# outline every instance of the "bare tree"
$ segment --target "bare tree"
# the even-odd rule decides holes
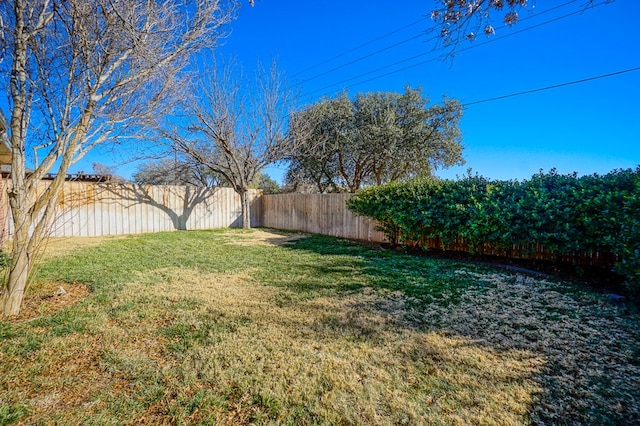
[[[434,0],[438,7],[431,12],[431,17],[439,30],[439,35],[446,45],[456,45],[463,40],[472,40],[480,34],[491,35],[495,33],[494,23],[495,15],[502,15],[502,19],[505,25],[511,26],[518,22],[520,11],[527,7],[528,0]]]
[[[106,182],[120,184],[124,184],[126,181],[126,179],[115,172],[115,166],[109,166],[96,162],[92,162],[92,168],[93,174],[102,182]]]
[[[165,135],[180,152],[197,163],[222,176],[241,197],[242,228],[251,228],[247,191],[263,169],[270,164],[281,161],[294,152],[294,139],[286,133],[288,117],[294,103],[294,92],[289,89],[274,62],[268,70],[258,65],[256,73],[255,84],[247,86],[241,72],[232,64],[200,72],[194,84],[190,102],[185,108],[189,115],[164,131]]]
[[[145,138],[145,124],[160,114],[174,94],[182,90],[176,83],[178,75],[195,52],[213,45],[224,33],[224,25],[232,19],[235,3],[218,0],[7,0],[0,2],[0,85],[9,95],[9,136],[12,153],[11,180],[8,192],[14,228],[11,266],[8,279],[2,290],[1,316],[13,315],[19,312],[35,252],[53,215],[56,200],[70,166],[96,146],[111,141],[122,143],[134,134]],[[51,172],[58,173],[43,191],[41,184],[42,177]]]

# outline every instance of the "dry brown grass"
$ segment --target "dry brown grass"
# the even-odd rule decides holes
[[[474,339],[478,343],[494,348],[516,349],[543,356],[546,366],[540,374],[536,374],[535,380],[545,392],[537,398],[533,411],[533,420],[555,423],[575,417],[579,413],[611,410],[610,419],[617,417],[640,419],[640,401],[634,400],[640,388],[639,341],[638,316],[629,313],[626,305],[613,303],[604,296],[586,293],[576,294],[567,292],[568,288],[564,285],[521,275],[511,275],[499,273],[477,273],[459,269],[458,274],[469,276],[489,286],[482,289],[468,289],[457,302],[446,307],[434,304],[429,309],[413,313],[413,318],[437,328]],[[618,398],[617,404],[611,405],[611,395]],[[593,419],[594,424],[600,424],[606,419]]]
[[[78,283],[66,283],[62,284],[54,282],[41,282],[29,290],[23,301],[21,310],[19,314],[8,319],[13,322],[19,322],[30,321],[45,315],[49,315],[70,306],[87,297],[90,293],[88,286]],[[60,292],[60,287],[64,288],[64,293]]]
[[[69,253],[74,250],[81,249],[88,249],[97,246],[106,242],[126,238],[128,236],[117,235],[119,236],[82,237],[54,237],[46,239],[43,243],[40,255],[43,259],[62,256]]]
[[[32,320],[43,315],[51,314],[59,310],[74,304],[88,296],[90,291],[87,285],[80,283],[62,283],[50,281],[29,284],[28,290],[25,295],[19,315],[13,316],[8,320],[15,322],[22,322]],[[39,262],[43,260],[63,256],[75,250],[80,250],[92,248],[109,241],[125,238],[125,236],[102,236],[98,237],[49,238],[43,241],[42,248],[37,255],[37,262],[35,268],[37,272]],[[66,294],[60,294],[59,290],[61,286]],[[9,244],[5,249],[10,250]],[[1,275],[6,275],[6,271]]]
[[[221,410],[202,409],[190,415],[189,420],[195,422],[213,418],[216,424],[241,424],[250,422],[274,409],[282,420],[295,419],[295,408],[304,407],[323,423],[362,424],[424,424],[436,417],[441,424],[521,424],[535,396],[542,391],[532,378],[546,363],[541,355],[521,350],[496,351],[459,336],[423,331],[396,325],[396,315],[403,310],[370,288],[349,297],[322,297],[292,306],[279,307],[276,302],[279,290],[254,283],[249,273],[228,275],[202,274],[181,269],[156,270],[114,297],[112,309],[161,299],[171,306],[190,306],[161,312],[148,305],[144,320],[138,312],[128,312],[105,322],[99,331],[100,341],[75,342],[93,354],[86,359],[102,359],[106,350],[116,367],[110,376],[116,381],[107,392],[119,400],[136,391],[131,382],[137,367],[162,377],[164,396],[137,415],[136,423],[155,423],[169,421],[168,414],[184,399],[192,398],[197,391],[224,395],[232,391]],[[78,367],[100,386],[78,398],[78,387],[67,387],[39,397],[35,405],[39,417],[69,409],[88,409],[96,415],[110,407],[102,401],[92,404],[92,395],[105,393],[104,380],[99,380],[101,365],[84,362]],[[206,331],[192,347],[182,347],[180,341],[191,345],[188,334],[197,331],[205,318],[223,331]],[[166,330],[180,330],[181,335],[166,334]],[[268,401],[277,402],[278,408],[268,407]],[[168,349],[177,344],[181,351]]]
[[[267,246],[281,246],[290,244],[300,239],[309,237],[309,234],[301,233],[290,233],[268,230],[255,229],[248,233],[239,233],[236,231],[231,230],[221,233],[220,235],[228,239],[228,244],[244,246],[254,246],[258,245]]]
[[[182,269],[166,269],[147,274],[113,297],[110,316],[102,312],[98,327],[85,334],[55,338],[37,352],[41,365],[35,380],[27,373],[14,387],[27,392],[32,410],[29,422],[57,418],[73,422],[87,415],[106,419],[115,402],[144,397],[144,387],[158,385],[159,399],[135,412],[135,423],[173,423],[172,413],[198,393],[225,396],[219,406],[202,407],[187,416],[189,422],[212,421],[217,424],[248,424],[263,416],[273,416],[291,424],[301,406],[324,424],[424,424],[435,418],[442,424],[521,424],[534,398],[542,390],[531,378],[545,365],[542,355],[520,350],[496,351],[462,337],[398,326],[397,317],[404,307],[370,289],[345,297],[324,297],[281,308],[276,302],[280,290],[254,282],[249,271],[239,274],[204,274]],[[202,329],[202,324],[213,325],[213,330]]]

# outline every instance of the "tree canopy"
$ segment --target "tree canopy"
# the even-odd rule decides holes
[[[267,174],[260,171],[249,186],[252,189],[258,189],[262,190],[264,194],[275,194],[280,193],[281,189],[277,181],[276,181]]]
[[[296,153],[289,158],[290,164],[286,177],[287,185],[293,188],[312,185],[319,192],[354,192],[364,185],[384,183],[408,178],[430,176],[434,169],[463,163],[460,131],[458,125],[462,112],[461,106],[457,101],[445,99],[442,104],[429,106],[429,100],[423,96],[421,90],[407,87],[403,93],[381,92],[359,94],[352,100],[344,94],[335,98],[323,100],[306,108],[293,116],[290,124],[292,137],[298,140]]]

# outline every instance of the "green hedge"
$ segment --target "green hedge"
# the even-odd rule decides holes
[[[425,238],[440,237],[445,245],[461,236],[471,247],[480,247],[485,243],[504,248],[520,245],[540,244],[556,255],[596,252],[609,252],[617,254],[621,259],[614,267],[615,271],[626,277],[630,285],[640,289],[640,167],[635,169],[617,170],[602,176],[596,175],[583,176],[558,174],[555,170],[545,173],[541,172],[522,182],[490,180],[480,176],[470,174],[456,181],[420,180],[369,187],[359,191],[348,201],[348,207],[356,213],[376,219],[392,243],[409,243]]]

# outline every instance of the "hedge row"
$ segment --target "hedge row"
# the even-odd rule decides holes
[[[348,201],[348,207],[356,213],[377,219],[381,229],[394,244],[439,236],[446,245],[461,236],[471,246],[479,247],[484,243],[506,248],[516,245],[539,244],[557,255],[596,252],[613,252],[621,258],[614,269],[626,278],[630,286],[640,287],[640,166],[636,169],[616,170],[604,176],[595,175],[583,176],[558,174],[555,170],[545,173],[541,172],[522,182],[490,180],[480,176],[469,175],[457,180],[420,180],[369,187],[359,191]]]

